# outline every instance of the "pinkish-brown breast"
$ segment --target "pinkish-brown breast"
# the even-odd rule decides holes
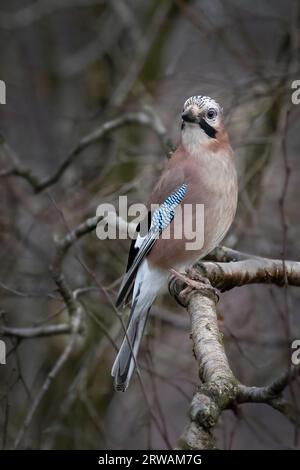
[[[188,187],[186,195],[169,229],[165,230],[155,244],[148,257],[150,263],[165,269],[172,267],[180,267],[191,263],[207,254],[221,242],[232,223],[235,214],[237,203],[237,177],[230,147],[219,152],[212,151],[193,156],[188,155],[180,146],[167,164],[165,170],[150,197],[148,204],[161,204],[179,185],[186,183]],[[197,236],[199,242],[203,241],[202,247],[198,244],[197,249],[187,249],[191,242],[195,241]],[[204,220],[200,218],[198,205],[204,205]],[[169,239],[163,238],[168,230]],[[181,234],[182,238],[176,239]],[[181,217],[178,213],[181,209]],[[196,231],[196,235],[192,233]]]

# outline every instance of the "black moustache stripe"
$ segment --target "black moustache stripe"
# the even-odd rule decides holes
[[[210,138],[215,138],[217,131],[211,126],[202,118],[201,117],[199,124],[199,125]]]

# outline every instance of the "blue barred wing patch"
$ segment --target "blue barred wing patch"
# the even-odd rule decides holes
[[[149,232],[143,237],[139,236],[135,242],[133,240],[133,248],[135,252],[135,256],[130,260],[126,274],[125,274],[120,288],[116,305],[119,306],[125,303],[127,298],[131,291],[137,271],[144,258],[149,252],[160,235],[163,230],[171,223],[174,218],[177,206],[181,203],[184,198],[188,188],[187,184],[182,184],[153,212]]]
[[[161,233],[172,221],[175,215],[175,211],[177,206],[181,203],[187,191],[187,184],[182,184],[169,196],[167,198],[159,208],[155,210],[152,217],[151,226],[151,231],[157,232]]]

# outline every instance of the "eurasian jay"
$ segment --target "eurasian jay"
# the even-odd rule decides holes
[[[149,311],[161,287],[165,284],[172,268],[178,270],[191,265],[198,259],[204,257],[221,242],[233,221],[236,210],[238,188],[233,153],[223,121],[223,111],[217,102],[207,96],[191,96],[184,104],[182,115],[181,138],[180,144],[168,162],[148,201],[149,215],[148,213],[149,229],[147,233],[142,233],[137,227],[137,237],[132,242],[126,271],[119,292],[117,302],[118,307],[127,303],[131,298],[131,311],[126,333],[112,369],[115,389],[119,391],[126,391],[136,365],[137,356]],[[198,249],[187,249],[187,243],[195,236],[194,232],[187,233],[185,228],[194,226],[198,204],[204,206],[203,242]],[[182,237],[175,236],[177,222],[183,224]],[[180,208],[183,215],[182,222],[176,216]],[[151,211],[151,204],[159,205],[156,210]],[[186,215],[184,211],[185,207],[193,208]],[[168,228],[170,237],[163,236]]]

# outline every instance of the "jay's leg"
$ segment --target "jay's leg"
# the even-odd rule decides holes
[[[181,273],[172,268],[170,270],[171,274],[172,274],[178,279],[184,282],[186,286],[180,293],[180,297],[184,300],[189,293],[193,290],[201,290],[205,289],[211,291],[219,300],[219,295],[218,290],[211,285],[209,279],[205,278],[205,276],[201,275],[195,268],[191,267],[186,270],[186,274]]]

